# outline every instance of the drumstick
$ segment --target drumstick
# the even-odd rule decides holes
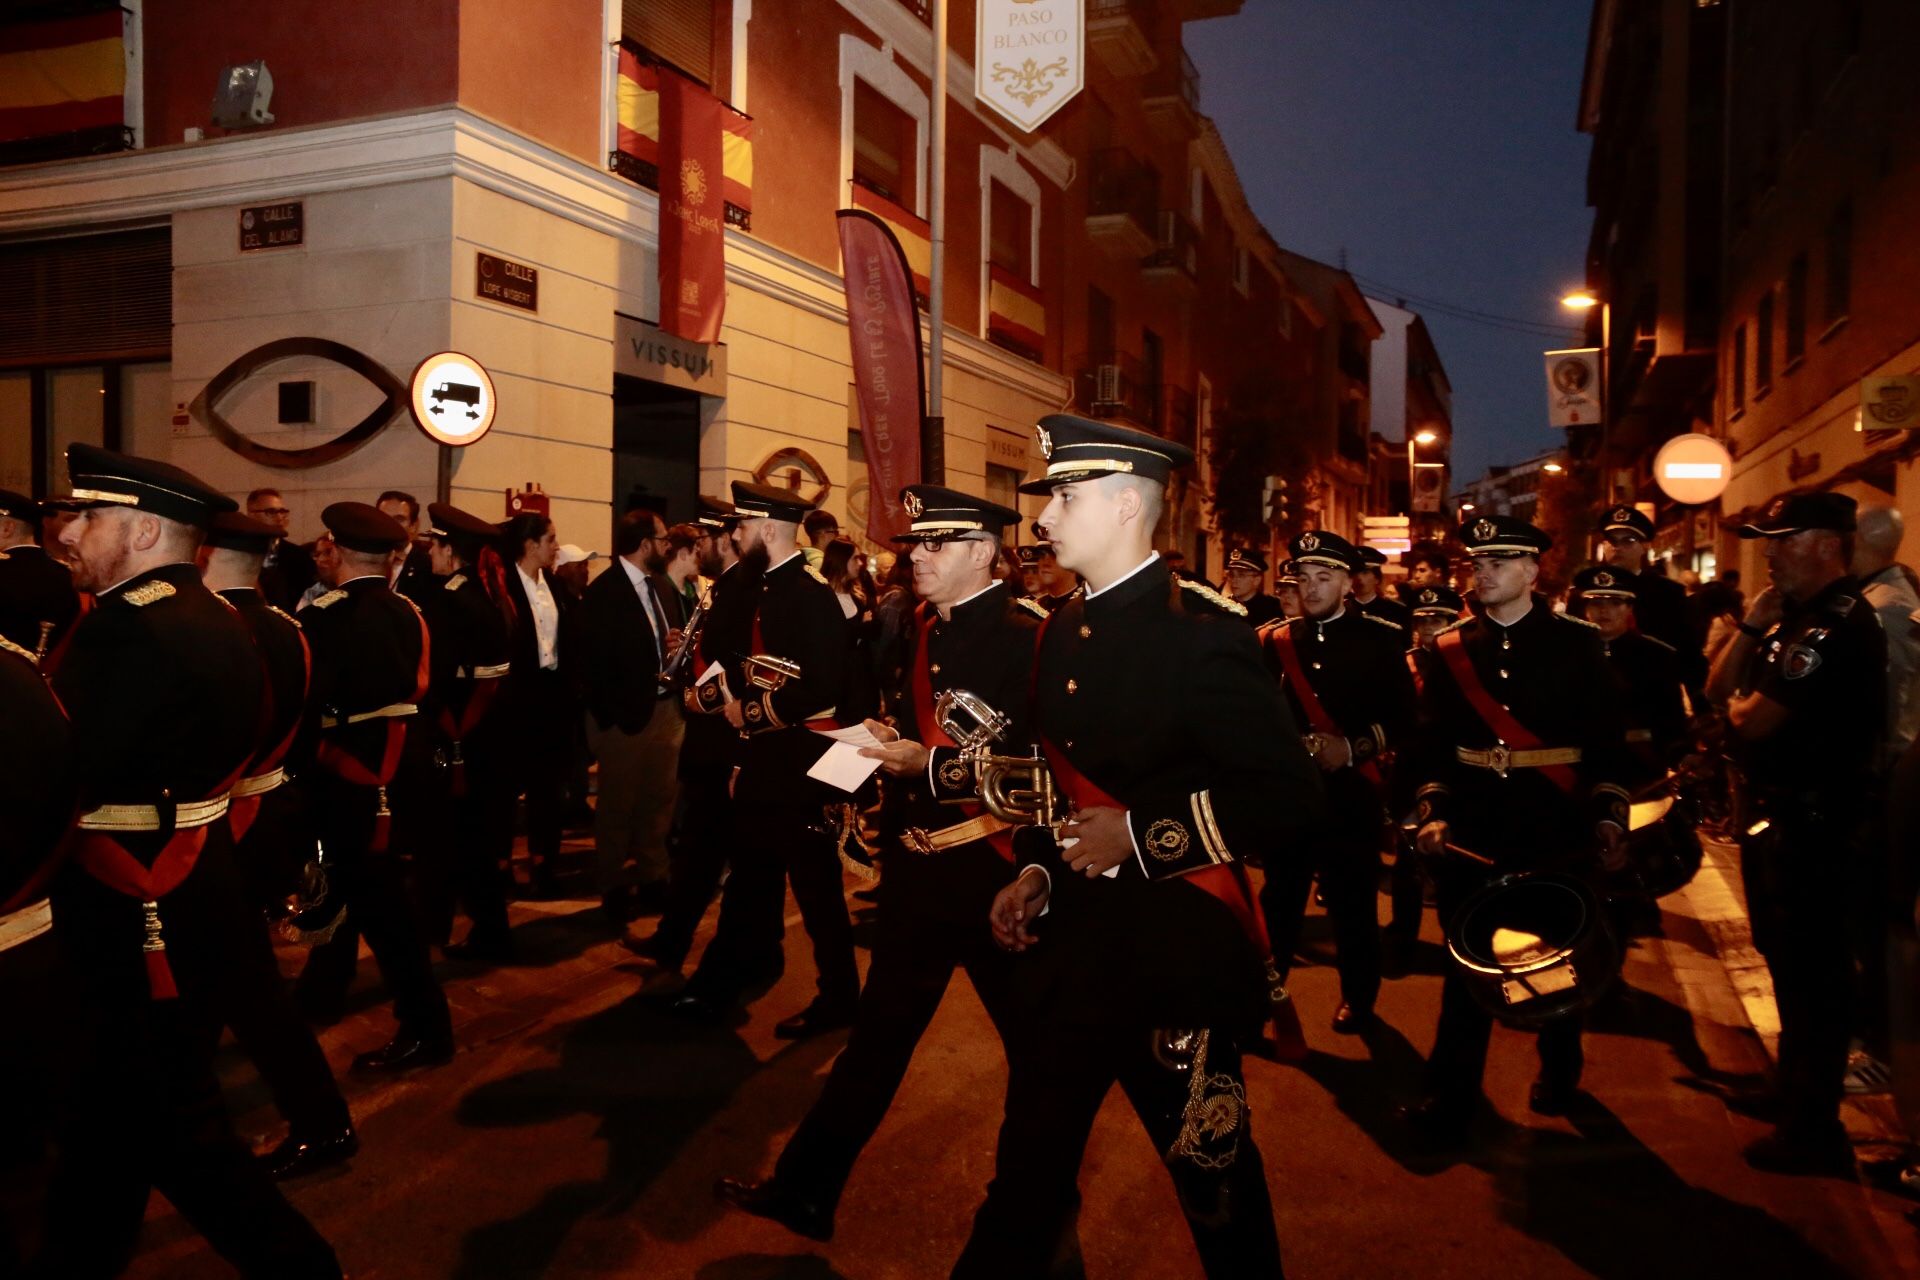
[[[1488,866],[1495,866],[1495,860],[1449,842],[1444,846],[1447,851],[1475,862]]]

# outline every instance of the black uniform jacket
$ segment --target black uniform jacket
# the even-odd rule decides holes
[[[307,740],[310,749],[323,740],[350,754],[369,770],[378,770],[388,737],[388,717],[323,729],[319,723],[323,717],[342,718],[414,701],[427,640],[419,611],[405,598],[390,590],[384,575],[366,575],[319,596],[300,614],[313,657]],[[418,717],[400,717],[410,727]]]
[[[1770,631],[1756,654],[1745,686],[1786,707],[1792,716],[1773,736],[1757,741],[1735,740],[1734,753],[1748,784],[1776,800],[1795,795],[1826,808],[1843,809],[1861,800],[1884,726],[1886,641],[1873,607],[1859,594],[1857,582],[1845,577],[1835,580],[1804,605],[1793,609]]]
[[[49,556],[39,545],[23,544],[0,551],[0,635],[41,659],[52,652],[78,613],[79,601],[68,565]]]
[[[1609,819],[1626,828],[1626,779],[1630,774],[1623,719],[1597,627],[1556,612],[1537,594],[1528,613],[1509,628],[1478,615],[1447,628],[1423,663],[1423,737],[1417,763],[1416,821],[1445,820],[1452,825],[1454,843],[1513,867],[1561,864],[1592,852],[1594,824]],[[1466,699],[1438,645],[1458,633],[1482,687],[1547,748],[1578,748],[1573,794],[1565,792],[1540,768],[1513,767],[1505,774],[1459,761],[1456,751],[1495,749],[1501,740]]]
[[[504,680],[509,668],[509,640],[505,616],[476,575],[464,570],[448,576],[426,594],[420,609],[428,625],[430,685],[422,710],[419,736],[444,747],[450,740],[440,719],[444,710],[460,728],[471,698],[483,682]],[[483,712],[482,724],[492,711]]]
[[[1396,624],[1406,631],[1410,630],[1412,621],[1411,609],[1382,592],[1363,604],[1349,595],[1347,602],[1348,606],[1361,612]]]
[[[1351,747],[1353,764],[1328,776],[1329,786],[1363,782],[1359,769],[1404,745],[1415,718],[1415,694],[1412,674],[1405,657],[1406,631],[1374,614],[1360,612],[1349,603],[1334,619],[1323,622],[1300,618],[1277,624],[1291,637],[1303,671],[1318,701]],[[1265,654],[1274,678],[1280,683],[1301,733],[1312,733],[1315,727],[1301,699],[1286,678],[1276,645],[1279,637],[1272,631],[1262,630]]]
[[[304,720],[309,678],[309,655],[302,627],[292,616],[267,603],[258,591],[251,588],[235,588],[218,592],[248,627],[266,674],[266,695],[261,708],[261,730],[250,773]]]
[[[743,681],[733,690],[742,703],[745,737],[738,758],[742,771],[741,788],[777,800],[845,799],[847,795],[805,778],[805,772],[825,752],[827,742],[803,726],[807,720],[838,714],[849,686],[850,636],[838,600],[822,576],[797,553],[764,573],[755,617],[749,621],[750,651],[790,659],[799,665],[802,675],[774,690],[758,689]],[[754,650],[751,639],[756,625],[761,646]]]
[[[915,694],[916,672],[925,666],[927,687],[933,698],[950,689],[972,692],[1013,721],[996,753],[1030,755],[1033,741],[1028,702],[1037,630],[1045,609],[1034,601],[1013,598],[1002,582],[953,607],[945,620],[923,603],[907,633],[906,659],[899,687],[888,704],[898,709],[897,726],[903,737],[931,745],[936,728],[923,723]],[[978,810],[971,769],[959,763],[955,747],[934,747],[927,776],[885,780],[883,826],[889,855],[882,890],[915,910],[984,929],[993,896],[1012,876],[1010,861],[984,839],[925,855],[898,850],[898,833],[911,826],[933,831],[966,820]]]
[[[698,680],[712,662],[719,662],[726,676],[727,688],[738,696],[748,691],[740,660],[751,650],[751,628],[760,593],[760,578],[743,563],[737,562],[723,570],[712,584],[696,652],[689,666],[688,680]],[[731,769],[739,744],[739,734],[720,713],[722,701],[715,684],[706,690],[711,696],[704,702],[687,699],[688,721],[678,768],[682,780],[699,771]]]
[[[1135,851],[1111,879],[1071,872],[1043,842],[1021,841],[1023,861],[1040,861],[1052,879],[1048,940],[1034,953],[1037,981],[1058,991],[1061,1016],[1119,1017],[1143,1026],[1196,1026],[1258,1021],[1268,1006],[1262,962],[1234,916],[1217,898],[1185,878],[1200,870],[1292,854],[1292,848],[1318,831],[1324,817],[1324,789],[1302,744],[1300,731],[1262,661],[1256,639],[1235,604],[1200,584],[1181,582],[1159,558],[1090,599],[1077,596],[1048,618],[1033,677],[1035,727],[1075,770],[1125,808]]]
[[[27,747],[14,752],[0,772],[0,846],[0,908],[4,908],[43,870],[71,821],[77,796],[71,726],[27,651],[9,641],[0,641],[0,723],[5,723],[10,741]]]
[[[423,605],[439,581],[431,568],[431,554],[424,540],[411,546],[399,572],[392,582],[392,590],[411,599],[418,606]]]
[[[1263,591],[1240,603],[1246,612],[1246,620],[1256,627],[1272,622],[1284,620],[1285,616],[1283,608],[1277,598]]]
[[[311,548],[283,537],[270,551],[259,578],[261,592],[270,603],[290,612],[294,610],[307,590],[317,579],[317,570]]]
[[[641,732],[655,713],[659,702],[658,678],[666,636],[655,636],[652,618],[639,592],[650,592],[669,627],[673,626],[677,599],[669,600],[644,573],[638,588],[618,560],[587,586],[580,609],[581,673],[584,684],[586,706],[601,729],[616,727],[628,735]],[[661,707],[660,714],[672,714],[672,707]]]
[[[175,563],[147,571],[99,595],[95,607],[77,627],[52,684],[72,721],[83,806],[90,808],[109,803],[150,804],[200,800],[216,794],[251,760],[258,741],[266,675],[251,636],[241,617],[205,587],[194,564]],[[141,861],[151,864],[169,833],[126,833],[118,840]]]
[[[1676,760],[1686,744],[1688,726],[1682,690],[1679,655],[1669,643],[1632,628],[1618,638],[1603,643],[1621,701],[1629,752],[1636,768],[1630,780],[1635,786],[1661,775]]]

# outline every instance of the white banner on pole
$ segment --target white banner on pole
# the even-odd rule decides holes
[[[1036,129],[1076,95],[1084,85],[1085,0],[978,0],[975,67],[976,97],[1025,132]]]
[[[1600,353],[1598,348],[1587,348],[1544,352],[1549,410],[1549,425],[1556,427],[1567,427],[1600,422]]]

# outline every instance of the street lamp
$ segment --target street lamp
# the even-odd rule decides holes
[[[1548,462],[1543,465],[1543,471],[1550,474],[1560,474],[1564,471],[1564,467],[1560,463],[1554,462]]]
[[[1433,444],[1439,438],[1437,433],[1430,430],[1422,430],[1415,435],[1414,442],[1422,446]]]
[[[1601,439],[1600,446],[1600,460],[1603,476],[1602,505],[1611,505],[1614,500],[1614,469],[1610,455],[1611,400],[1609,371],[1610,357],[1610,303],[1588,290],[1582,289],[1564,295],[1560,304],[1570,310],[1586,312],[1597,306],[1601,309],[1601,334],[1599,355]]]

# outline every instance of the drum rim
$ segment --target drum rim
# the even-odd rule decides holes
[[[1565,891],[1581,905],[1582,917],[1577,934],[1583,940],[1590,936],[1588,926],[1596,920],[1605,928],[1604,917],[1600,915],[1598,897],[1584,881],[1563,872],[1513,872],[1492,880],[1469,896],[1455,915],[1456,920],[1464,919],[1482,900],[1519,883],[1546,885]],[[1450,926],[1446,932],[1447,948],[1452,958],[1465,969],[1488,977],[1507,978],[1533,974],[1565,965],[1578,953],[1581,944],[1557,945],[1551,954],[1536,960],[1515,964],[1507,964],[1473,958],[1463,952],[1457,936],[1461,931]]]

